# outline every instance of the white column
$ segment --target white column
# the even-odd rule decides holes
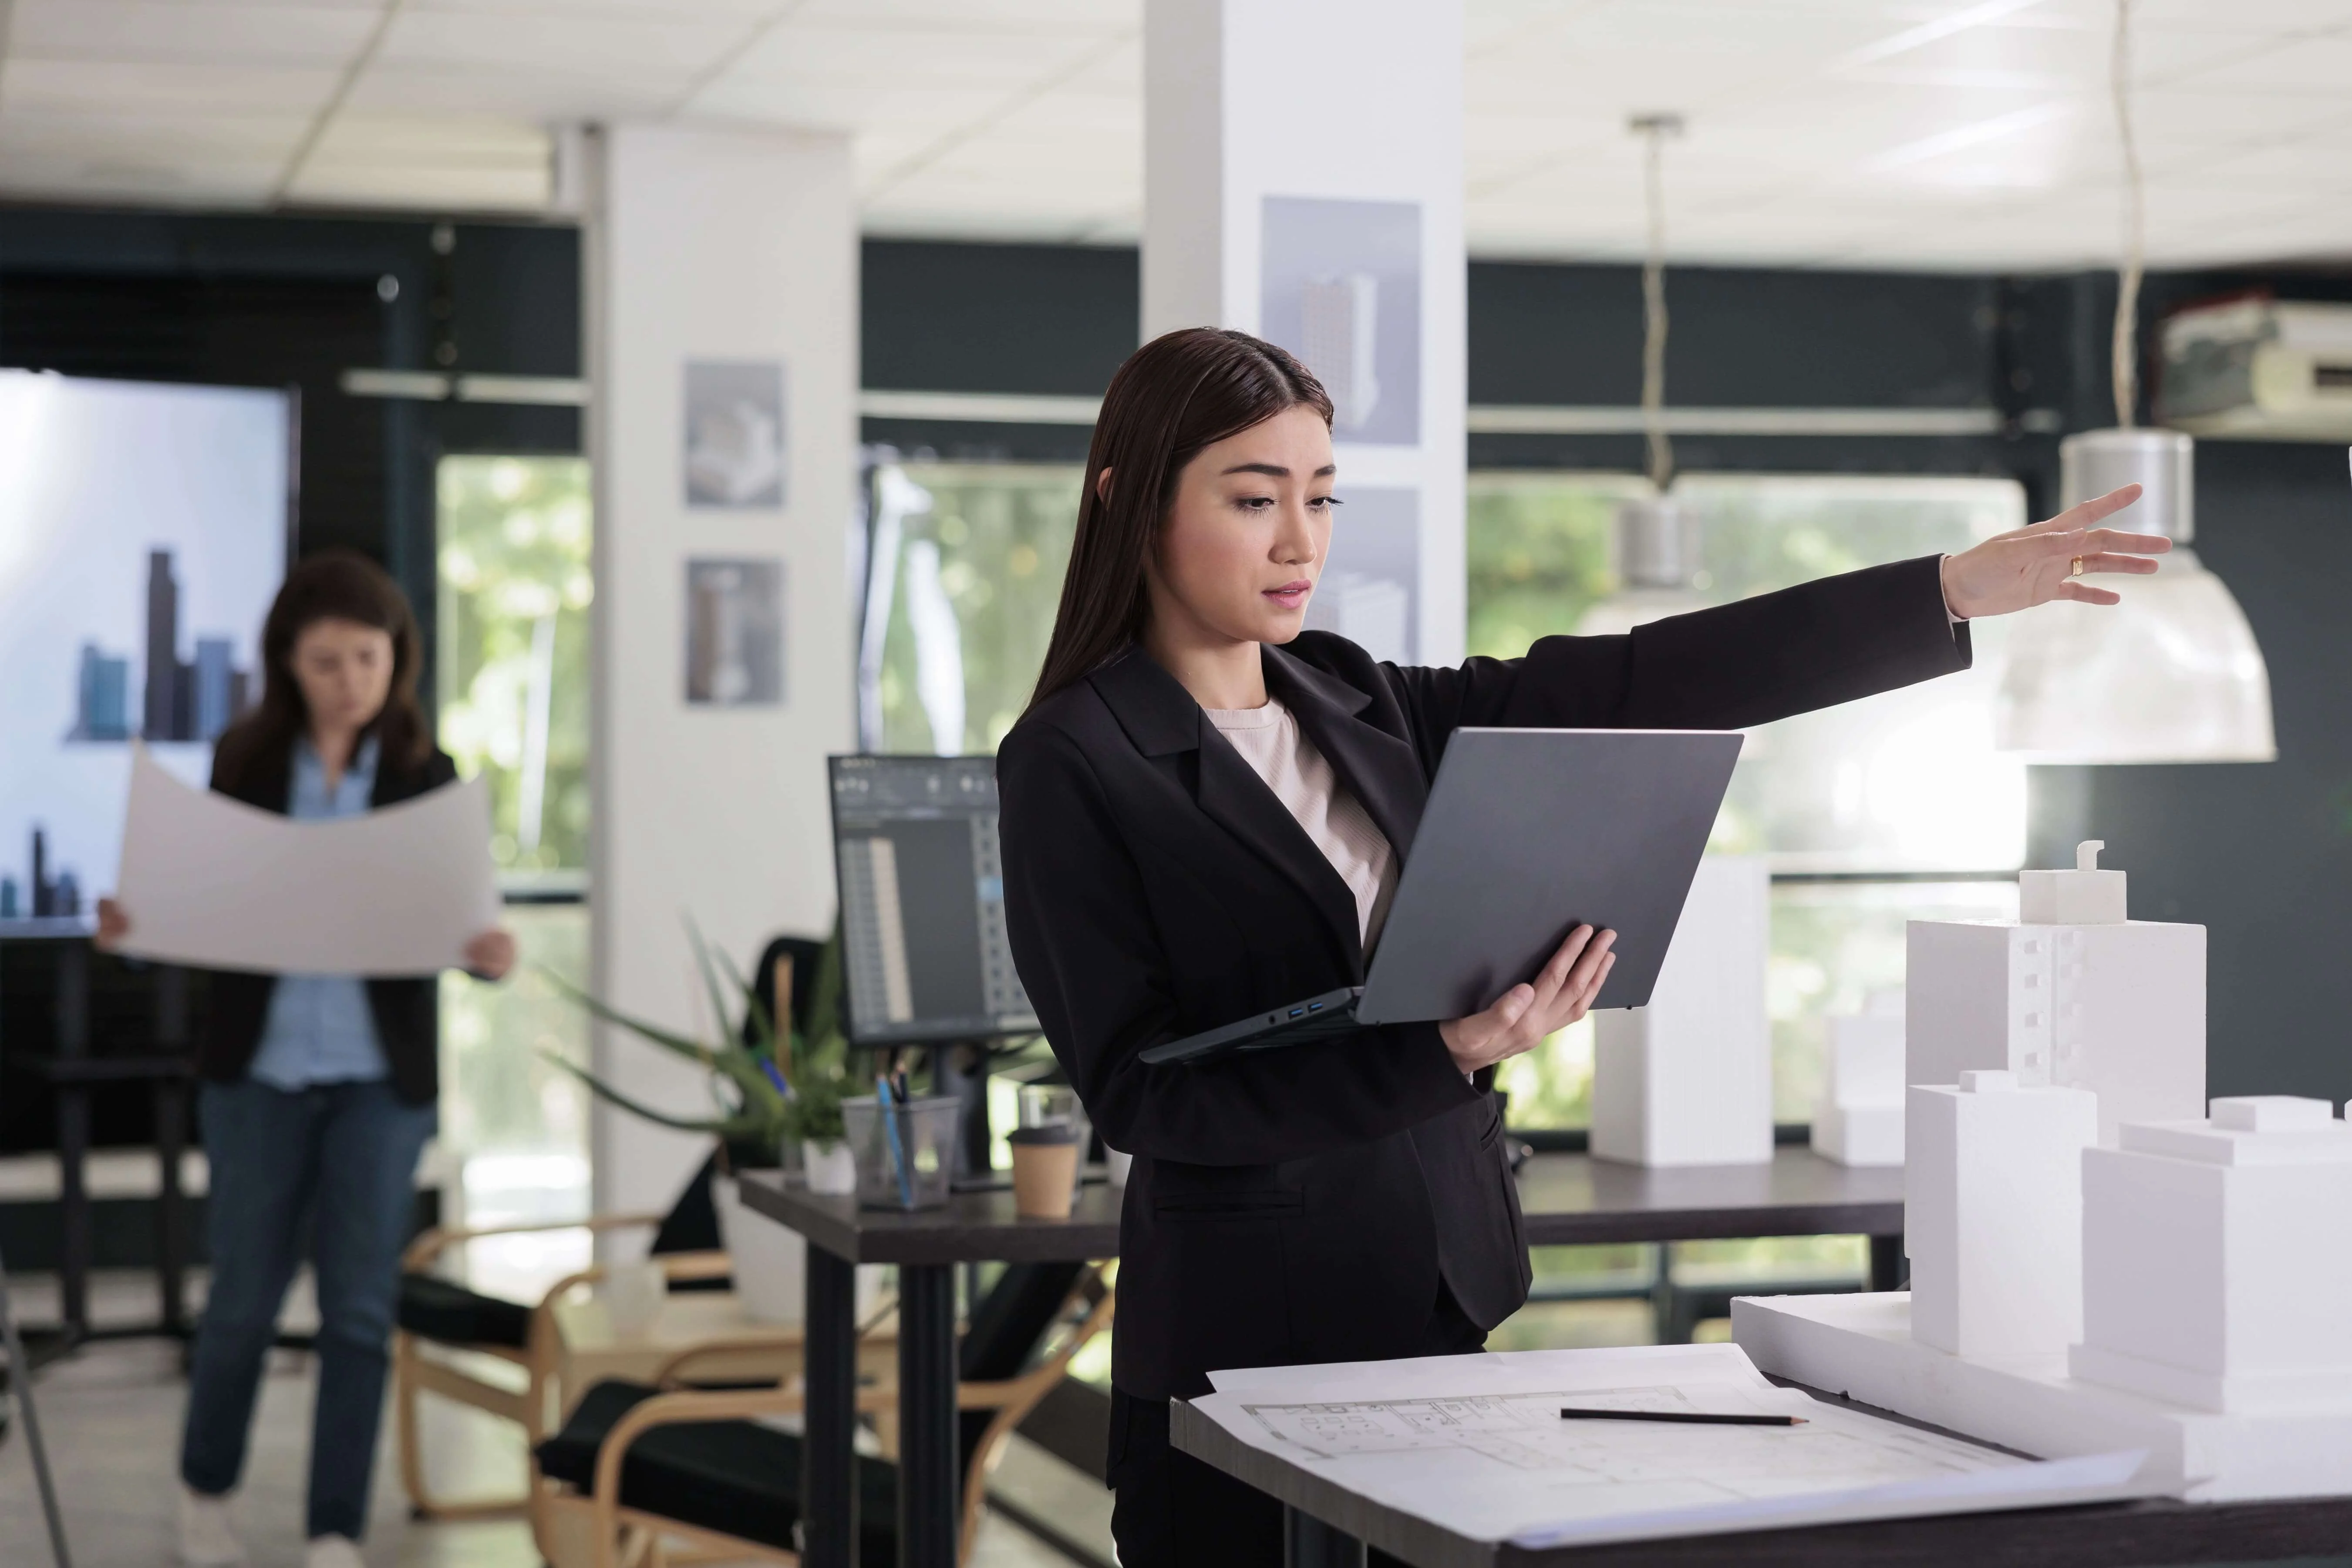
[[[747,971],[772,934],[826,932],[835,904],[824,756],[851,748],[853,683],[845,549],[853,506],[857,373],[856,229],[849,146],[845,137],[618,125],[589,138],[588,306],[595,478],[593,984],[614,1005],[669,1027],[715,1031],[683,923],[689,915]],[[663,1209],[708,1150],[708,1142],[598,1105],[592,1137],[597,1208]],[[608,1081],[665,1110],[709,1115],[713,1102],[701,1073],[620,1030],[598,1028],[593,1059]]]
[[[1146,0],[1146,195],[1142,268],[1145,337],[1196,324],[1233,327],[1266,337],[1300,354],[1332,393],[1343,510],[1309,625],[1339,630],[1384,658],[1447,664],[1462,658],[1465,619],[1463,535],[1465,396],[1465,260],[1462,225],[1462,0]]]

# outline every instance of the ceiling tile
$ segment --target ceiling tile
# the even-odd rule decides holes
[[[341,65],[362,45],[374,26],[376,7],[251,4],[195,4],[189,0],[15,0],[5,43],[12,57],[154,60],[186,59],[232,64],[320,63]]]

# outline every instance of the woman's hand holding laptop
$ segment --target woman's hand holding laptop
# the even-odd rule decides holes
[[[1440,1034],[1458,1068],[1466,1075],[1530,1049],[1547,1037],[1584,1017],[1613,965],[1615,931],[1578,925],[1531,983],[1514,985],[1484,1012],[1439,1024]]]

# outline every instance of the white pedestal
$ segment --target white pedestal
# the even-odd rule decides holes
[[[1817,1106],[1811,1125],[1811,1148],[1822,1157],[1850,1167],[1899,1167],[1906,1163],[1905,1106],[1895,1103],[1847,1106],[1832,1103]]]
[[[1650,1006],[1597,1013],[1591,1150],[1596,1157],[1652,1166],[1767,1163],[1772,1156],[1771,1060],[1765,992],[1769,926],[1769,876],[1762,857],[1703,858],[1656,983]]]
[[[2069,1363],[2075,1377],[2206,1410],[2235,1414],[2352,1409],[2352,1130],[2322,1100],[2267,1098],[2213,1101],[2214,1121],[2122,1128],[2120,1148],[2091,1151],[2084,1164],[2084,1334]]]
[[[1905,1162],[1905,1022],[1900,991],[1892,992],[1864,1014],[1827,1018],[1828,1046],[1824,1095],[1813,1112],[1811,1145],[1818,1155],[1849,1166],[1898,1166]]]
[[[1760,1371],[2036,1457],[2061,1458],[2142,1448],[2149,1455],[2151,1486],[2193,1502],[2352,1494],[2352,1401],[2329,1412],[2251,1416],[2199,1412],[2069,1378],[2064,1355],[2050,1354],[1989,1361],[1968,1360],[1919,1343],[1912,1337],[1908,1293],[1738,1299],[1733,1302],[1733,1336]]]
[[[2008,1069],[2026,1086],[2054,1085],[2089,1089],[2099,1097],[2100,1141],[2111,1146],[2122,1122],[2193,1119],[2204,1111],[2206,931],[2202,926],[2137,921],[2084,925],[2027,925],[2001,922],[1912,921],[1907,931],[1906,1076],[1911,1083],[1953,1083],[1968,1069]]]
[[[2081,1089],[2019,1087],[2009,1072],[1970,1071],[1957,1087],[1914,1086],[1909,1089],[1905,1240],[1912,1266],[1912,1330],[1923,1344],[1971,1358],[2058,1353],[2082,1336],[2083,1154],[2097,1140],[2096,1098]]]

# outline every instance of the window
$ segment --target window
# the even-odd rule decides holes
[[[2024,764],[1991,750],[1991,699],[2005,627],[1997,622],[1972,626],[1976,661],[1970,672],[1761,727],[1750,736],[1714,834],[1718,851],[1769,854],[1775,877],[1769,1000],[1774,1029],[1776,1116],[1806,1121],[1819,1087],[1824,1016],[1858,1008],[1865,990],[1902,982],[1904,924],[1910,918],[1988,918],[2014,910],[2014,885],[1979,878],[2012,872],[2022,859],[2026,826]],[[1960,549],[2023,522],[2021,490],[1998,479],[1689,476],[1676,490],[1699,521],[1694,602],[1726,602],[1871,564]],[[1469,651],[1510,658],[1540,636],[1625,622],[1614,569],[1616,507],[1642,488],[1631,476],[1494,473],[1471,477],[1467,522]],[[1505,1068],[1515,1126],[1580,1126],[1590,1119],[1591,1027],[1584,1024]]]
[[[495,987],[452,973],[442,986],[443,1143],[463,1164],[463,1224],[489,1225],[578,1216],[589,1211],[588,1108],[583,1089],[547,1058],[587,1061],[585,1015],[548,983],[541,967],[582,984],[587,980],[588,919],[583,899],[591,805],[588,787],[588,612],[593,594],[588,465],[581,458],[464,456],[439,464],[436,674],[440,742],[466,774],[488,781],[493,807],[493,849],[509,900],[505,917],[520,948],[516,973]],[[516,1288],[587,1261],[584,1237],[564,1233],[494,1238],[474,1244],[467,1264],[481,1289]]]
[[[1081,479],[1077,468],[1062,465],[891,463],[875,468],[869,490],[871,570],[868,574],[859,671],[861,737],[870,751],[947,754],[992,753],[1024,709],[1045,655],[1076,524]]]

